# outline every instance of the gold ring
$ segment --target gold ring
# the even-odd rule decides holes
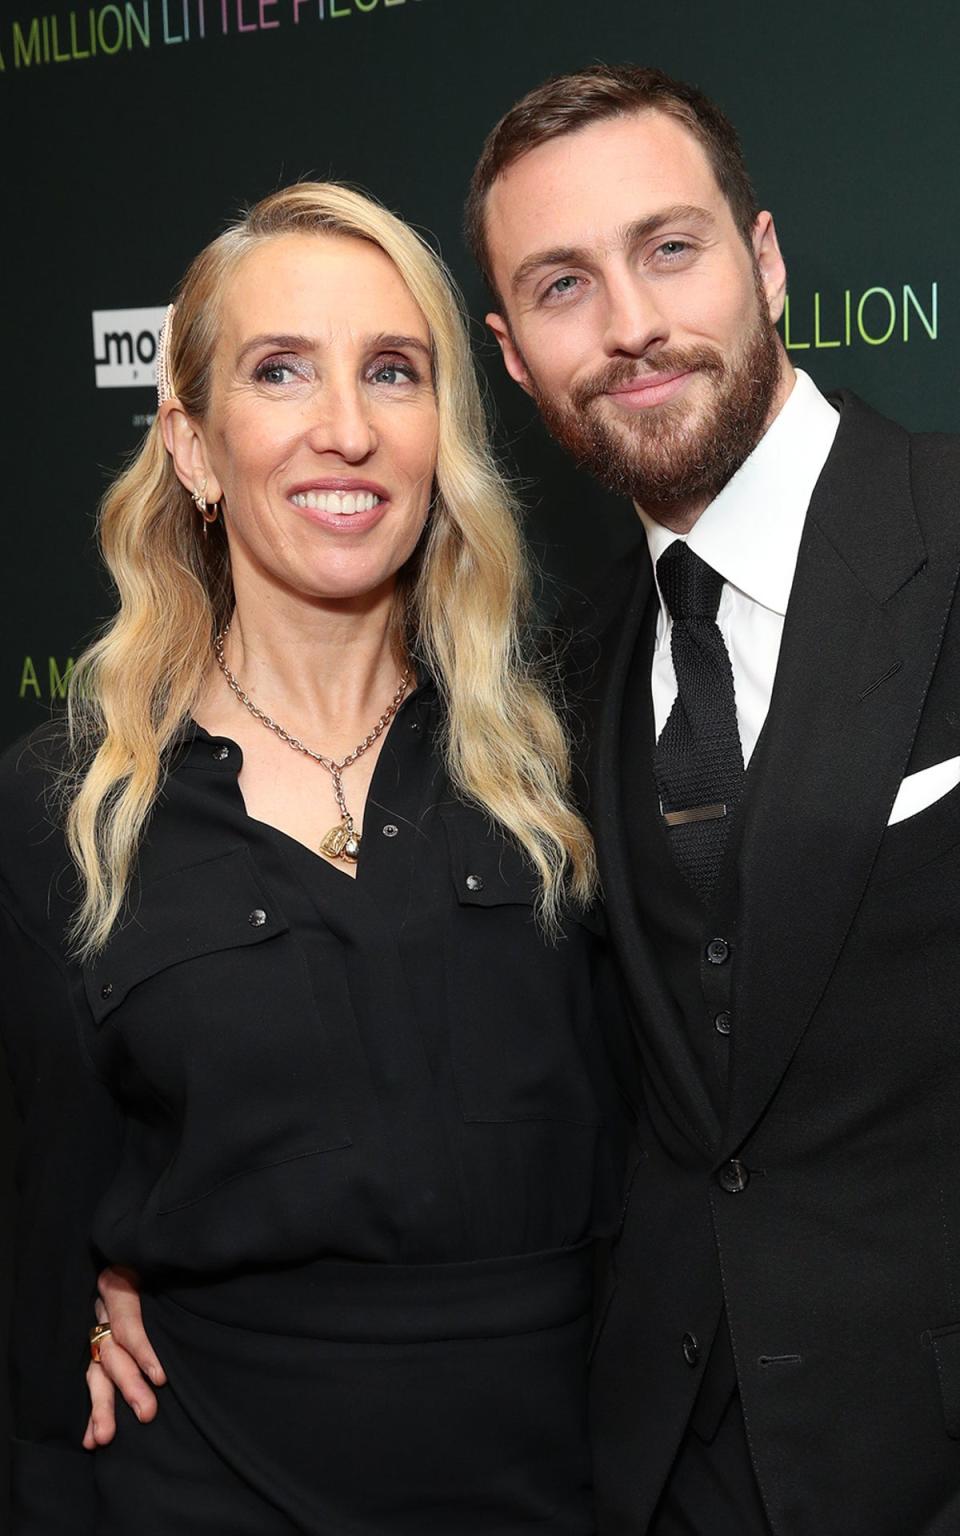
[[[101,1348],[104,1341],[113,1335],[110,1323],[99,1323],[89,1330],[89,1343],[91,1359],[95,1363],[101,1363]]]

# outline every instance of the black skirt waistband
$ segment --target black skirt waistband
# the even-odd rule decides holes
[[[215,1280],[164,1286],[159,1294],[192,1313],[218,1323],[274,1335],[373,1342],[397,1343],[524,1334],[562,1325],[582,1316],[591,1306],[595,1244],[591,1240],[572,1247],[533,1254],[455,1263],[402,1265],[319,1260],[289,1268],[240,1274]]]

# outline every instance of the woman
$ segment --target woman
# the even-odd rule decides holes
[[[34,1533],[318,1533],[592,1532],[582,1406],[593,1238],[613,1228],[618,1194],[591,988],[600,950],[588,910],[595,876],[589,834],[567,799],[568,763],[561,727],[518,642],[527,592],[510,500],[491,463],[462,318],[441,264],[406,226],[354,191],[308,182],[269,196],[192,264],[164,329],[157,422],[103,505],[101,543],[121,599],[117,617],[76,668],[66,742],[49,733],[8,754],[0,773],[0,875],[8,1004],[3,1033],[25,1121],[17,1349],[18,1531]],[[145,1326],[168,1379],[160,1415],[147,1427],[121,1406],[114,1443],[84,1458],[79,1342],[101,1264],[128,1266],[140,1277]]]

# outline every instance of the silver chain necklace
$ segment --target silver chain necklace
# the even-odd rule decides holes
[[[393,698],[368,735],[346,756],[338,761],[313,750],[288,732],[255,704],[226,664],[224,653],[225,641],[230,628],[229,622],[216,636],[214,646],[216,661],[229,687],[249,713],[294,750],[306,756],[321,766],[330,774],[341,818],[340,822],[327,833],[319,844],[320,851],[332,858],[355,862],[359,856],[361,835],[356,831],[354,821],[346,805],[342,782],[342,773],[356,762],[380,737],[397,712],[404,699],[410,676],[409,667],[405,668]]]

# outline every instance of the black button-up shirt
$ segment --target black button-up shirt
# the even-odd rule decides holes
[[[545,939],[533,920],[534,874],[521,854],[480,811],[453,796],[438,756],[439,702],[428,684],[403,703],[382,746],[366,806],[361,854],[355,881],[284,833],[247,816],[238,784],[240,748],[195,727],[177,751],[141,853],[127,917],[93,965],[79,968],[65,953],[63,934],[76,887],[48,802],[55,745],[41,739],[9,752],[0,767],[0,889],[5,1003],[1,1028],[25,1125],[19,1333],[24,1349],[20,1434],[49,1435],[64,1401],[82,1426],[83,1382],[75,1346],[85,1338],[94,1276],[101,1260],[132,1265],[152,1281],[333,1257],[399,1264],[477,1259],[559,1248],[614,1228],[619,1178],[603,1121],[616,1113],[596,1025],[595,973],[605,962],[598,922],[570,917],[558,943]]]

